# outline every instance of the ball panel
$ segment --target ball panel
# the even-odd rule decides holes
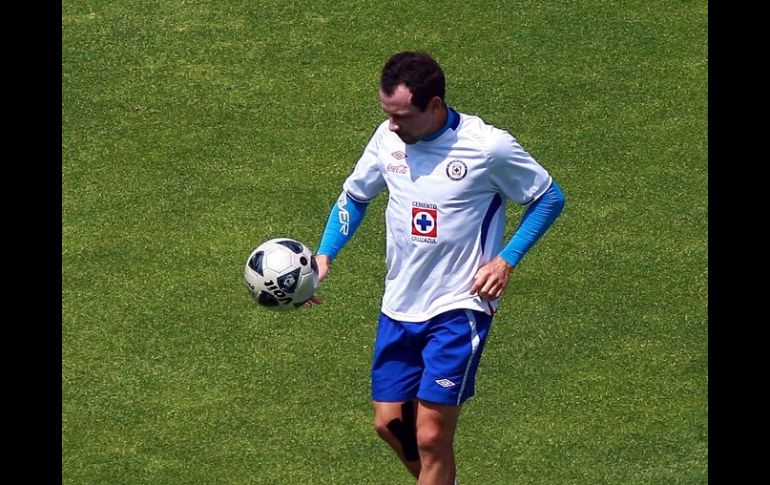
[[[277,278],[279,287],[286,293],[294,293],[300,280],[300,274],[301,268],[297,268],[292,271],[288,272]]]
[[[265,291],[260,291],[257,297],[257,302],[261,305],[268,307],[275,307],[280,304],[277,299]]]
[[[259,275],[263,275],[263,261],[264,251],[256,251],[253,255],[248,262],[248,266],[258,273]]]
[[[304,245],[298,242],[293,240],[286,239],[284,240],[280,240],[276,243],[286,247],[296,254],[301,254],[305,249]]]
[[[277,274],[281,274],[292,267],[293,263],[292,254],[281,247],[271,247],[266,251],[263,265],[273,271]]]

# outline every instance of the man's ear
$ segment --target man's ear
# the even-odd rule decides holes
[[[438,96],[434,96],[429,102],[428,107],[432,112],[434,112],[439,109],[440,109],[443,103],[442,99]]]

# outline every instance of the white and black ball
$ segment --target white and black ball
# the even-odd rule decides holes
[[[318,268],[312,252],[301,242],[288,238],[277,238],[266,241],[253,250],[246,261],[244,275],[246,287],[259,305],[272,310],[281,311],[292,310],[300,307],[315,294],[318,286]]]

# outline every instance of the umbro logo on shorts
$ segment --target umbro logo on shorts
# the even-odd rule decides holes
[[[446,388],[455,386],[455,383],[448,379],[443,378],[445,379],[436,380],[435,382],[439,385]]]

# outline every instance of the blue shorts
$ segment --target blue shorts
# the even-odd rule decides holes
[[[371,375],[373,401],[396,402],[415,398],[439,404],[459,405],[475,394],[475,376],[491,323],[492,317],[482,312],[465,309],[457,309],[438,315],[426,321],[413,323],[394,320],[384,314],[380,315],[374,351]]]

